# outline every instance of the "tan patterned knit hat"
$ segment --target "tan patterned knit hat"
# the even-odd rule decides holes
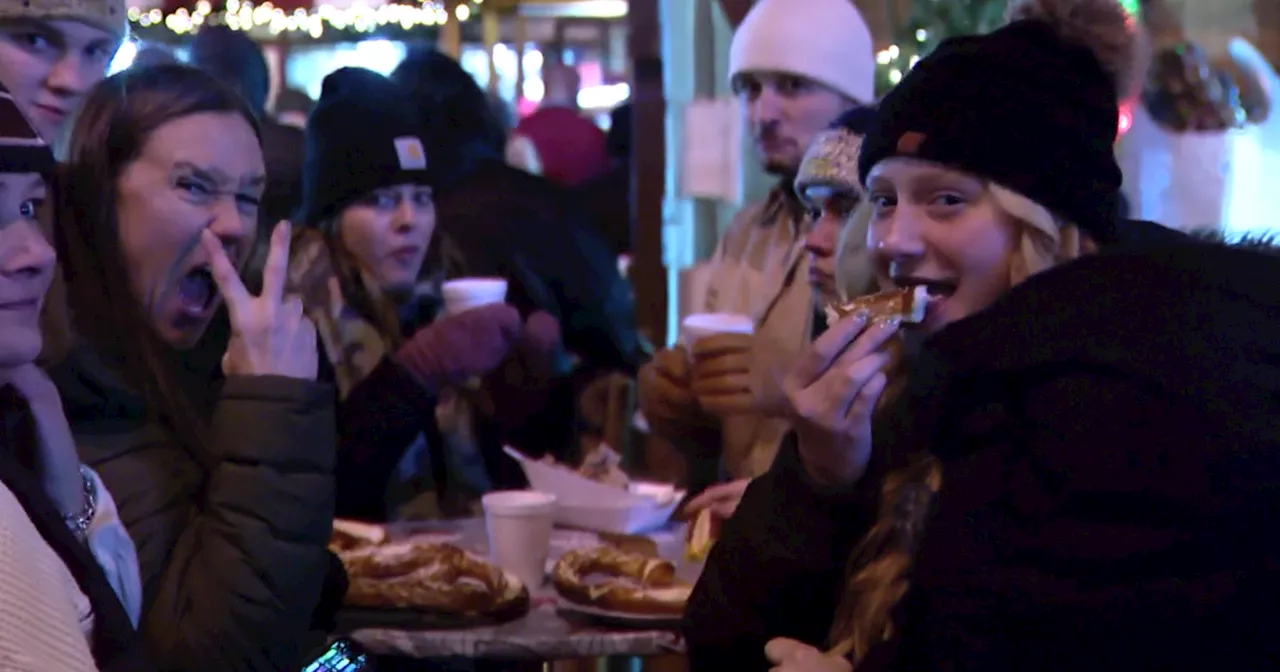
[[[123,40],[129,30],[125,0],[0,0],[0,22],[18,19],[75,20],[103,29]]]
[[[863,137],[875,119],[876,111],[869,107],[859,107],[842,114],[830,128],[817,136],[806,152],[794,182],[794,189],[802,201],[809,203],[818,192],[825,190],[860,196],[863,191],[858,179],[858,159]]]

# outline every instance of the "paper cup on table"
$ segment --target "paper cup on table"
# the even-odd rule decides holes
[[[484,306],[505,302],[508,285],[507,280],[500,278],[463,278],[444,282],[442,290],[445,310],[449,314],[456,314]]]
[[[550,546],[550,539],[556,499],[553,495],[534,491],[502,491],[486,494],[482,498],[489,548],[489,557],[492,562],[515,575],[533,592],[543,583]]]
[[[688,351],[692,352],[695,343],[701,338],[721,334],[745,334],[749,335],[754,333],[754,321],[750,316],[732,313],[695,313],[684,318],[681,323],[681,340]]]

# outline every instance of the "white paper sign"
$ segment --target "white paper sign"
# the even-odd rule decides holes
[[[698,99],[685,107],[683,118],[682,153],[680,167],[680,190],[683,197],[708,199],[740,204],[742,199],[742,118],[737,102],[734,98]]]

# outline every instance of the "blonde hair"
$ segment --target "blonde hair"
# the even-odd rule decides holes
[[[835,281],[840,301],[846,301],[854,297],[874,292],[877,281],[871,251],[867,243],[873,210],[865,197],[852,212],[842,230],[837,248]]]
[[[851,556],[849,575],[831,628],[830,639],[840,651],[851,651],[856,665],[873,646],[893,636],[893,611],[909,588],[909,574],[943,476],[940,462],[928,454],[911,457],[907,466],[886,475],[881,486],[880,503],[876,521]],[[1019,234],[1017,249],[1010,271],[1010,285],[1015,286],[1035,274],[1089,251],[1087,240],[1082,237],[1078,228],[1055,217],[1045,208],[1016,192],[993,183],[987,185],[987,192],[998,208],[1016,224]],[[884,409],[904,389],[908,366],[896,365],[890,371],[890,382],[876,410]],[[865,227],[869,226],[869,215],[862,234],[863,250],[857,254],[867,254]],[[851,221],[847,234],[857,234]]]

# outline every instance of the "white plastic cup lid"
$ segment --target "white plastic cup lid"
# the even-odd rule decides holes
[[[501,491],[485,494],[482,498],[482,507],[487,514],[503,516],[536,516],[548,514],[554,510],[556,499],[554,495],[531,490],[520,490],[518,491]]]
[[[754,334],[754,321],[750,316],[733,313],[695,313],[684,318],[681,325],[687,330],[695,330],[703,334],[720,333]]]
[[[697,313],[686,316],[681,323],[681,340],[685,346],[691,350],[696,342],[702,338],[720,334],[744,334],[749,335],[754,333],[754,320],[748,315],[732,313]]]
[[[501,278],[461,278],[447,281],[443,284],[442,289],[446,298],[453,297],[463,298],[478,297],[488,298],[495,296],[505,297],[508,287],[508,280]]]

